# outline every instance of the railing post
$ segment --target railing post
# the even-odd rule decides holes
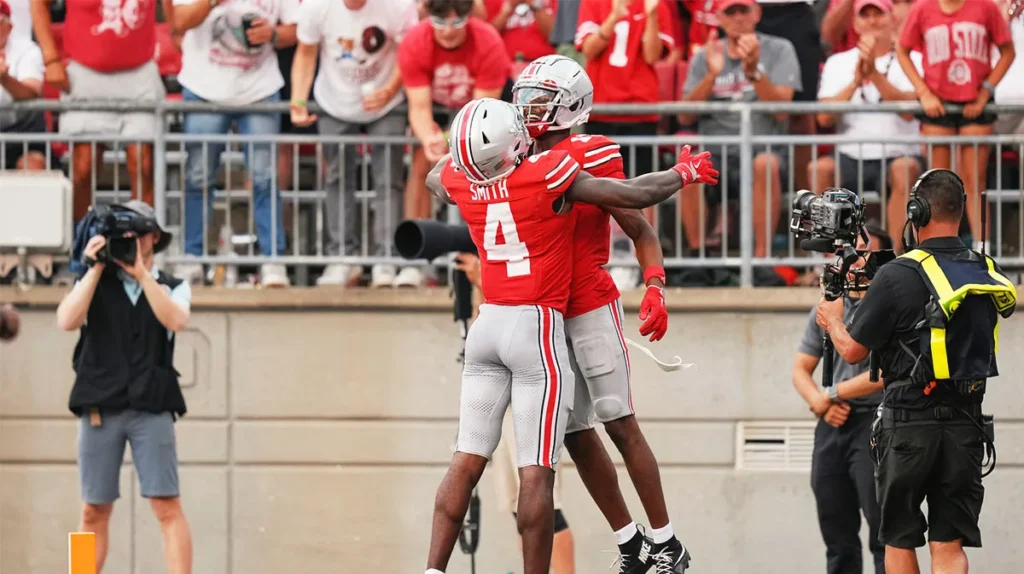
[[[752,264],[754,239],[753,214],[753,185],[752,120],[752,111],[749,105],[744,105],[740,112],[740,250],[741,254],[740,281],[741,287],[753,287],[753,268]]]
[[[162,227],[166,225],[167,216],[166,211],[166,146],[165,135],[166,113],[163,101],[157,101],[154,111],[156,118],[153,145],[154,208],[159,223]]]

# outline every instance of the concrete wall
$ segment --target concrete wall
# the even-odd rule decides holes
[[[246,574],[344,572],[419,573],[424,567],[434,492],[446,468],[457,424],[459,381],[457,332],[442,298],[414,311],[348,308],[334,311],[313,303],[290,310],[196,308],[190,329],[179,337],[177,360],[190,412],[177,426],[184,506],[194,532],[196,574]],[[675,529],[692,550],[694,574],[768,572],[815,573],[824,571],[824,556],[806,470],[761,472],[735,470],[737,421],[807,421],[809,414],[789,383],[792,355],[807,316],[790,294],[789,312],[682,311],[672,314],[670,336],[653,347],[660,356],[679,354],[698,368],[669,375],[634,353],[635,404],[659,461]],[[66,534],[76,528],[79,509],[75,421],[65,408],[72,377],[69,360],[77,336],[54,329],[53,301],[44,297],[23,312],[23,333],[16,342],[0,346],[0,571],[4,574],[49,574],[66,570]],[[1018,318],[1002,325],[1001,377],[993,382],[987,403],[999,420],[999,469],[985,481],[984,550],[971,552],[972,565],[981,572],[1018,572],[1024,556],[1016,534],[1024,502],[1024,402],[1020,401],[1024,326]],[[106,574],[149,574],[164,572],[158,529],[127,459],[112,527],[112,544]],[[613,558],[614,540],[571,466],[565,467],[565,511],[575,536],[579,573],[605,572]],[[493,479],[486,475],[481,489],[484,519],[477,571],[488,574],[522,571],[512,518],[495,510]],[[647,522],[622,466],[619,478],[637,520]],[[456,551],[448,574],[469,572],[469,559]],[[636,333],[635,313],[630,311],[629,332]],[[690,298],[690,309],[700,308],[702,300]],[[722,294],[704,300],[711,309]]]

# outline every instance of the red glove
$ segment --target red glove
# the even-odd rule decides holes
[[[642,336],[650,336],[649,340],[653,342],[661,340],[667,332],[668,324],[668,315],[663,290],[660,286],[649,285],[641,303],[639,317],[643,323],[640,327],[639,331]]]
[[[700,183],[714,185],[718,183],[719,172],[714,167],[710,158],[710,152],[705,151],[697,155],[691,155],[691,146],[687,145],[682,147],[676,164],[671,168],[682,176],[682,185],[685,186],[694,183]]]

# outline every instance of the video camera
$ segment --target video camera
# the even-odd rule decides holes
[[[477,249],[471,238],[468,227],[464,225],[452,225],[430,220],[405,220],[396,228],[394,242],[398,253],[405,259],[425,259],[429,261],[446,254],[456,252],[477,253]],[[452,274],[452,288],[454,296],[454,320],[461,323],[461,335],[464,341],[468,332],[468,323],[473,314],[472,293],[473,286],[464,271],[454,270]],[[464,358],[464,349],[457,359],[461,362]]]
[[[825,190],[820,197],[808,190],[800,190],[794,199],[790,231],[805,250],[836,254],[836,262],[825,264],[821,278],[821,283],[825,299],[831,301],[841,298],[852,292],[864,292],[880,266],[895,258],[893,250],[868,251],[855,249],[855,244],[859,235],[868,244],[869,238],[865,228],[866,216],[866,206],[857,194],[847,189],[833,187]],[[827,331],[823,338],[823,368],[822,383],[824,387],[832,386],[833,366],[833,345]],[[864,265],[856,268],[852,267],[863,257]],[[873,381],[878,379],[873,373]]]

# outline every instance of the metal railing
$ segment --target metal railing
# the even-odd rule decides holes
[[[91,169],[90,202],[126,200],[133,189],[144,189],[138,172],[133,182],[125,176],[125,146],[141,143],[152,145],[153,204],[163,224],[175,231],[175,245],[165,258],[166,263],[326,265],[417,264],[399,259],[391,247],[397,201],[405,201],[404,194],[376,198],[371,172],[392,173],[370,163],[367,145],[386,145],[385,162],[410,164],[408,152],[415,140],[406,136],[385,137],[296,135],[184,134],[174,128],[188,112],[287,114],[288,104],[233,106],[191,102],[78,102],[34,101],[15,104],[8,111],[98,111],[151,112],[161,118],[151,139],[0,133],[0,169],[9,169],[1,150],[43,146],[46,165],[64,168],[74,182],[76,168],[67,151],[59,158],[57,144],[88,144],[95,154],[101,144],[107,147],[98,169]],[[638,114],[737,114],[741,130],[736,136],[660,135],[618,137],[628,175],[637,175],[639,170],[668,168],[682,144],[705,148],[720,158],[721,182],[713,192],[689,188],[655,209],[653,219],[665,245],[666,268],[719,267],[738,269],[740,285],[754,285],[755,269],[782,266],[806,268],[820,264],[821,256],[800,251],[787,231],[793,195],[806,167],[797,163],[796,147],[809,146],[811,164],[852,165],[835,150],[822,152],[820,146],[880,144],[921,147],[918,166],[900,162],[906,180],[932,165],[933,152],[940,146],[961,145],[976,151],[988,148],[994,161],[976,171],[968,186],[984,191],[989,210],[989,251],[1005,268],[1024,268],[1024,135],[928,137],[918,136],[757,135],[752,132],[754,114],[861,113],[910,113],[921,111],[917,102],[885,103],[868,106],[844,103],[675,103],[640,105],[595,105],[595,113]],[[887,207],[890,197],[907,192],[888,185],[893,161],[901,156],[891,156],[872,166],[869,160],[852,159],[857,175],[855,188],[869,204],[869,210],[883,228],[894,228]],[[199,208],[203,218],[201,253],[185,254],[186,203],[189,196],[205,205],[212,198],[215,208],[210,214]],[[333,177],[327,159],[355,151],[355,182],[344,171]],[[832,182],[816,181],[816,174],[829,172],[824,166],[808,176],[815,191],[850,178],[837,168]],[[631,256],[615,250],[611,265],[636,266]],[[777,181],[764,158],[754,161],[762,152],[775,157],[780,171]],[[998,113],[1024,114],[1024,105],[989,106]],[[207,162],[211,148],[226,147],[217,164]],[[202,156],[187,173],[189,150]],[[324,207],[332,195],[339,198],[336,213]],[[370,221],[384,216],[375,238]],[[231,234],[220,233],[220,245],[210,231],[223,231],[226,223]],[[207,172],[206,165],[219,165],[217,177]],[[261,247],[266,254],[257,253],[255,237],[262,235]],[[281,226],[270,224],[283,214],[289,214]],[[336,222],[336,236],[329,233],[330,221]],[[434,205],[433,216],[445,218]],[[406,185],[386,180],[387,186]],[[953,168],[963,171],[954,158]],[[281,232],[287,240],[281,249]]]

